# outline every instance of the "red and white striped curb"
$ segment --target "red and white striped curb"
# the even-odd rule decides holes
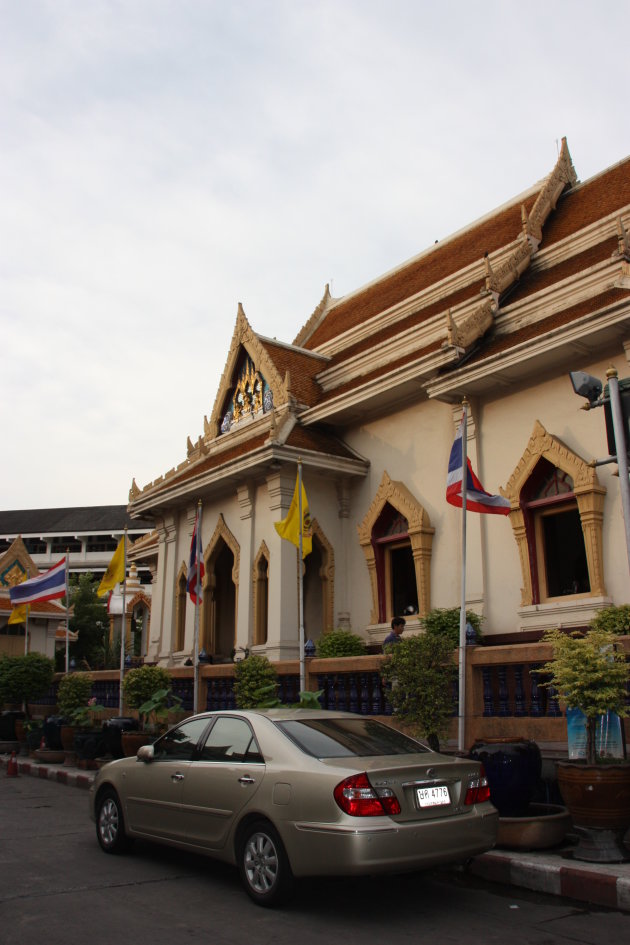
[[[21,759],[17,757],[18,775],[23,775],[37,777],[80,788],[89,789],[94,779],[94,774],[66,768],[62,765],[56,765],[52,766],[35,763],[27,759]],[[8,757],[3,757],[0,761],[4,768],[8,765]]]
[[[630,912],[630,863],[609,864],[581,863],[564,859],[557,853],[527,853],[495,850],[474,858],[470,867],[471,873],[487,880],[569,898],[622,911]]]

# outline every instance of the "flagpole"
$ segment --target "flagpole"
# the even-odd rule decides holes
[[[26,605],[25,629],[25,656],[28,652],[28,624],[30,605]]]
[[[465,701],[466,679],[466,553],[467,495],[468,476],[467,461],[467,431],[468,401],[464,398],[462,405],[463,412],[462,420],[462,541],[461,599],[460,610],[458,675],[459,679],[458,712],[458,750],[462,753],[465,749]]]
[[[195,601],[194,632],[194,652],[193,656],[194,670],[193,707],[193,713],[198,713],[199,665],[199,600],[201,588],[201,542],[200,527],[202,504],[200,499],[198,503],[195,522],[196,554]]]
[[[302,466],[301,459],[298,459],[298,504],[299,526],[298,571],[298,595],[299,617],[299,661],[300,683],[300,692],[305,691],[304,623],[303,592],[303,523],[302,500]]]
[[[122,716],[123,712],[123,692],[125,653],[126,619],[126,579],[127,559],[126,555],[127,547],[127,527],[125,527],[123,537],[123,569],[122,592],[122,620],[120,650],[120,665],[119,688],[119,715]]]
[[[68,572],[69,568],[69,552],[67,548],[66,553],[66,565],[65,572],[66,622],[65,645],[65,673],[68,674],[69,670],[69,608],[70,604],[69,597]]]

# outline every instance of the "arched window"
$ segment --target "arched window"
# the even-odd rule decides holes
[[[372,531],[372,541],[375,552],[379,606],[379,622],[389,622],[393,617],[418,612],[418,595],[413,555],[409,533],[408,521],[404,515],[386,502]]]
[[[176,606],[176,623],[174,647],[173,648],[175,652],[183,651],[185,644],[186,599],[186,568],[183,564],[177,579]]]
[[[557,601],[572,595],[606,596],[603,562],[603,515],[605,490],[599,483],[595,469],[549,432],[537,420],[530,440],[503,493],[511,502],[510,520],[519,552],[522,576],[522,606],[536,605],[548,601]]]
[[[590,592],[587,557],[577,501],[574,492],[573,480],[568,473],[552,465],[548,460],[541,458],[521,492],[521,506],[523,510],[528,543],[532,581],[532,603],[536,604],[553,598]]]
[[[359,540],[366,558],[372,593],[372,610],[371,619],[373,624],[389,622],[393,617],[409,608],[422,616],[430,610],[430,569],[434,531],[426,511],[403,483],[391,480],[386,471],[368,512],[358,528]]]
[[[253,645],[263,645],[267,643],[268,635],[268,610],[269,588],[269,554],[267,545],[263,542],[254,563],[253,574],[254,625]]]

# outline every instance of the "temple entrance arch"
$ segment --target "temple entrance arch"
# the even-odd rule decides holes
[[[204,596],[202,606],[202,622],[201,647],[216,661],[230,661],[235,646],[236,634],[240,551],[238,543],[220,515],[214,534],[205,551],[205,575]]]
[[[304,560],[304,617],[305,639],[317,640],[323,634],[334,628],[334,550],[316,519],[312,519],[312,551]]]

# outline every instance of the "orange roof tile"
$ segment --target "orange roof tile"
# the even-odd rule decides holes
[[[456,236],[435,247],[382,279],[351,296],[340,300],[331,306],[326,317],[305,344],[306,348],[314,348],[336,337],[377,314],[482,259],[486,252],[492,253],[513,242],[522,233],[521,205],[530,211],[537,196],[538,192],[530,194],[525,200],[517,198],[513,203]]]
[[[261,344],[268,353],[283,380],[286,372],[290,370],[290,389],[292,394],[302,403],[310,405],[316,404],[321,394],[321,388],[316,379],[316,375],[329,363],[327,358],[320,356],[314,356],[311,352],[303,353],[299,349],[276,343],[266,338],[258,336]]]
[[[563,195],[558,202],[557,211],[550,216],[544,228],[542,245],[546,248],[587,226],[625,206],[630,205],[630,156],[623,161]]]

